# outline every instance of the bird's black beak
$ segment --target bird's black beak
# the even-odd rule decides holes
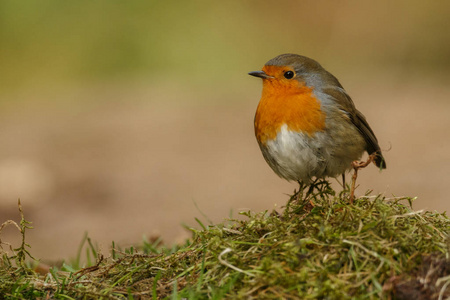
[[[273,78],[273,77],[268,75],[263,71],[255,71],[247,73],[252,76],[261,78],[265,79],[269,78]]]

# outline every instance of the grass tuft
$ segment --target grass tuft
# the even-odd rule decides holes
[[[381,195],[366,195],[355,200],[352,206],[347,203],[346,191],[337,195],[326,181],[319,181],[312,191],[301,187],[289,200],[283,212],[241,212],[245,218],[228,220],[224,224],[206,225],[197,220],[203,229],[199,230],[191,228],[193,235],[185,244],[169,248],[163,246],[159,239],[144,242],[140,247],[122,250],[115,246],[110,256],[104,258],[86,236],[88,254],[97,258],[89,267],[80,268],[79,256],[75,264],[58,269],[54,267],[46,275],[39,275],[28,268],[28,272],[16,272],[25,265],[8,265],[9,258],[3,254],[0,273],[0,293],[11,299],[16,298],[50,297],[56,299],[182,299],[262,298],[267,299],[389,299],[444,299],[450,296],[450,276],[449,239],[450,219],[443,213],[411,210],[412,198],[404,197],[387,198]]]

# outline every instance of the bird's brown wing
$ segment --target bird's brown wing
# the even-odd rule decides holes
[[[373,131],[369,125],[364,115],[359,111],[355,109],[356,113],[356,120],[352,117],[352,121],[361,133],[365,140],[367,144],[367,152],[370,154],[376,154],[375,159],[375,164],[382,169],[386,169],[386,163],[381,151],[378,141]]]
[[[350,118],[351,122],[355,125],[365,140],[367,145],[366,151],[370,154],[376,154],[375,161],[376,166],[385,169],[386,167],[386,163],[383,156],[377,139],[373,131],[369,125],[365,117],[361,112],[356,109],[352,100],[339,83],[336,78],[336,85],[338,85],[338,88],[333,88],[325,89],[325,92],[330,95],[334,99],[341,109],[347,113]]]

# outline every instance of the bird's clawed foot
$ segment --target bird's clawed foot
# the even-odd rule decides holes
[[[309,202],[312,208],[316,205],[312,201],[318,196],[322,194],[326,191],[330,190],[330,183],[322,178],[317,178],[312,181],[307,183],[298,180],[299,188],[298,192],[295,192],[293,197],[294,197],[297,203],[302,203]]]
[[[358,170],[367,167],[370,163],[374,161],[376,154],[371,154],[366,161],[353,161],[351,164],[354,171],[352,178],[349,199],[350,204],[353,204],[354,199],[354,195],[356,187],[356,182]]]

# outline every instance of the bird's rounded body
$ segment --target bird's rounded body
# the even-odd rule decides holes
[[[386,167],[377,141],[365,118],[354,106],[352,101],[335,77],[322,68],[316,61],[299,55],[291,54],[283,54],[269,61],[261,71],[249,73],[251,75],[263,78],[263,87],[262,96],[255,115],[255,134],[264,158],[276,174],[288,180],[308,182],[314,178],[335,177],[351,168],[351,162],[360,159],[364,151],[378,155],[375,161],[380,167]]]

